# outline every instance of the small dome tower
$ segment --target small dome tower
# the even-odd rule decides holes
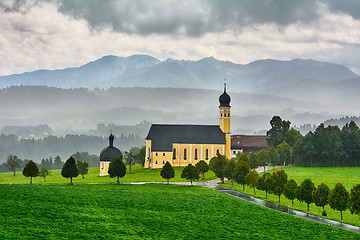
[[[100,176],[108,175],[108,171],[109,165],[112,159],[116,157],[118,157],[122,160],[123,157],[121,151],[117,148],[113,146],[114,137],[111,130],[111,133],[109,137],[109,146],[104,148],[101,152],[100,155]]]

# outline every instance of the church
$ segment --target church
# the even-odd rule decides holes
[[[146,138],[146,154],[144,168],[162,168],[167,161],[173,166],[187,166],[189,163],[194,165],[201,160],[203,160],[209,163],[210,159],[219,153],[230,158],[231,156],[230,114],[230,103],[231,99],[226,90],[226,82],[224,85],[224,91],[219,98],[219,113],[220,125],[182,125],[160,124],[152,124],[152,125]]]

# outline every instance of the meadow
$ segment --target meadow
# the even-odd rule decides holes
[[[349,192],[353,186],[360,183],[360,167],[284,167],[283,169],[287,174],[289,179],[294,179],[299,186],[303,180],[307,178],[311,179],[314,183],[316,188],[322,182],[327,184],[331,190],[334,187],[336,183],[341,182]],[[327,204],[325,207],[327,214],[326,218],[358,226],[360,227],[360,216],[351,214],[349,210],[343,211],[343,219],[341,221],[340,212],[332,209]],[[266,199],[265,191],[256,190],[256,194],[254,194],[253,188],[246,186],[244,192],[242,185],[234,184],[234,189],[245,193],[264,200],[278,204],[278,196],[268,194],[268,198]],[[314,215],[322,217],[322,208],[315,205],[314,203],[310,204],[310,209],[308,213],[306,203],[301,203],[295,198],[293,210],[294,209]],[[292,207],[292,203],[283,195],[281,195],[281,205],[288,207]],[[226,182],[223,186],[231,187],[231,182]],[[271,169],[269,173],[274,172]]]
[[[160,175],[161,169],[146,169],[139,165],[137,165],[132,167],[133,174],[128,171],[124,177],[120,179],[120,182],[167,182]],[[99,176],[99,168],[89,168],[89,172],[85,176],[84,180],[81,175],[73,179],[73,184],[82,183],[116,183],[116,178],[111,178],[108,176]],[[61,170],[51,170],[51,176],[46,177],[46,183],[42,177],[37,177],[33,178],[33,184],[65,184],[70,182],[70,180],[61,176]],[[18,171],[14,177],[12,172],[4,173],[0,173],[0,184],[30,184],[30,179],[23,176],[21,171]],[[181,173],[184,167],[174,167],[175,173],[175,177],[170,180],[170,182],[186,182],[187,180],[181,177]],[[205,174],[205,180],[215,179],[215,175],[211,170]]]
[[[359,234],[325,225],[312,222],[249,203],[214,190],[195,186],[188,186],[160,184],[131,185],[127,184],[86,184],[70,185],[66,184],[42,185],[10,185],[0,184],[0,239],[311,239],[360,239]]]

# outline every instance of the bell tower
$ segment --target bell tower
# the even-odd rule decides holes
[[[226,145],[225,154],[229,159],[230,157],[231,146],[230,119],[230,107],[231,109],[230,103],[231,99],[229,95],[227,94],[226,89],[226,81],[224,84],[224,91],[222,95],[220,95],[219,100],[220,105],[219,106],[220,129],[225,133],[226,137]]]

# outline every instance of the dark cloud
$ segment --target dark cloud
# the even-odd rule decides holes
[[[360,19],[360,1],[358,0],[329,0],[323,2],[328,5],[331,11],[336,12],[340,12],[345,13],[350,15],[355,19]]]
[[[106,1],[90,0],[57,1],[59,2],[59,12],[77,18],[82,18],[86,19],[92,28],[101,28],[105,26],[110,26],[116,31],[134,34],[148,35],[153,33],[162,34],[171,34],[180,31],[184,31],[187,36],[198,36],[208,32],[221,32],[228,29],[240,32],[243,27],[256,24],[270,23],[274,23],[280,26],[285,26],[296,21],[309,22],[318,17],[317,8],[317,3],[313,1],[303,0],[292,1],[284,0],[263,0],[259,1],[247,0],[229,0],[225,1],[219,0],[208,1],[204,0],[194,1],[166,1],[160,0],[154,1],[126,0],[120,1],[110,0]]]

